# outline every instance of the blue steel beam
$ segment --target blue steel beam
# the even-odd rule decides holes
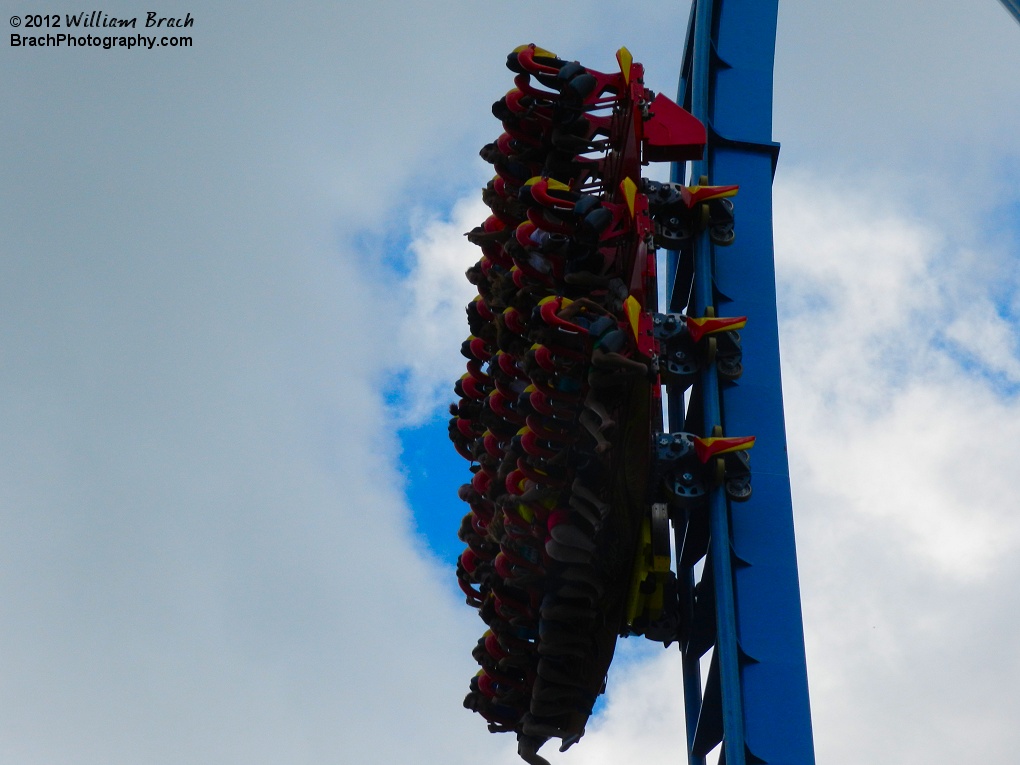
[[[735,607],[730,534],[728,519],[728,504],[725,492],[718,488],[709,495],[710,563],[714,577],[716,644],[705,697],[718,686],[724,752],[728,765],[744,765],[745,737]],[[699,0],[695,7],[693,58],[691,70],[691,112],[708,126],[713,62],[712,52],[715,0]],[[708,229],[698,232],[694,250],[694,279],[692,297],[695,316],[713,315],[715,309],[714,280],[712,273],[713,248]],[[701,433],[711,436],[716,426],[723,428],[718,374],[715,364],[707,364],[700,379]],[[703,176],[712,177],[711,141],[706,149],[706,159],[692,164],[692,177],[695,181]],[[709,724],[706,717],[704,723],[699,718],[699,728]],[[705,704],[703,708],[714,712],[712,704]],[[703,748],[699,747],[695,754],[704,754]]]
[[[1000,0],[1000,2],[1015,19],[1020,23],[1020,0]]]
[[[701,765],[704,754],[721,740],[726,765],[753,763],[810,765],[814,759],[781,388],[772,232],[771,186],[779,147],[771,140],[773,63],[778,0],[695,0],[688,32],[678,100],[707,126],[709,141],[704,160],[692,164],[691,183],[706,175],[710,184],[741,184],[735,201],[737,239],[731,247],[715,248],[707,232],[701,232],[694,248],[694,280],[689,315],[748,315],[748,325],[742,332],[744,373],[737,382],[719,381],[714,364],[703,372],[690,410],[684,415],[681,395],[667,389],[670,430],[683,426],[710,436],[717,425],[725,435],[755,435],[757,440],[751,456],[753,494],[748,502],[731,505],[721,487],[712,491],[709,506],[710,542],[698,599],[713,598],[712,606],[699,609],[714,619],[714,653],[703,693],[697,666],[702,646],[684,648],[685,692],[689,722],[696,706],[696,730],[688,729],[690,764]],[[672,255],[666,260],[671,311],[688,302],[676,273],[679,259]],[[688,587],[687,599],[694,599],[692,570],[678,571],[678,580]],[[685,167],[673,169],[673,180],[684,181]]]

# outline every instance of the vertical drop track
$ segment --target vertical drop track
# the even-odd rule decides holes
[[[806,765],[814,762],[780,373],[772,229],[772,184],[779,148],[772,140],[772,83],[778,0],[695,0],[690,16],[677,102],[707,126],[708,139],[704,159],[690,163],[690,184],[740,184],[735,206],[737,236],[731,247],[716,247],[706,229],[695,236],[693,280],[682,268],[682,259],[672,252],[667,259],[668,310],[698,317],[745,314],[749,321],[741,333],[743,373],[738,380],[721,379],[714,364],[704,366],[685,406],[683,391],[667,385],[668,428],[707,436],[753,434],[756,438],[751,458],[754,492],[744,503],[731,503],[721,485],[709,490],[707,550],[701,556],[703,531],[691,513],[674,520],[681,602],[690,626],[682,643],[689,764],[698,765],[721,743],[720,764],[791,763]],[[672,180],[684,183],[687,163],[675,163]],[[701,678],[701,659],[711,651],[707,677]]]

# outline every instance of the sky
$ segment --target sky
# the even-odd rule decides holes
[[[482,623],[461,600],[452,573],[464,465],[446,441],[443,409],[462,366],[466,267],[477,257],[461,235],[484,217],[478,191],[489,175],[476,150],[500,132],[488,106],[512,85],[504,56],[529,41],[608,71],[621,44],[646,66],[648,87],[673,93],[689,6],[647,2],[408,3],[223,2],[207,8],[166,1],[157,15],[193,19],[191,47],[115,49],[2,47],[0,158],[0,762],[34,765],[433,763],[515,762],[514,745],[461,707]],[[775,185],[775,228],[784,391],[817,761],[845,765],[891,759],[904,764],[1004,760],[1017,750],[1020,523],[1013,474],[1020,456],[1020,88],[1020,28],[997,2],[782,0],[777,41],[774,137],[783,145]],[[650,643],[626,640],[610,674],[608,695],[580,744],[554,760],[565,763],[684,761],[678,654]],[[94,10],[143,23],[150,7],[110,0]],[[39,14],[91,10],[54,1]],[[4,18],[36,11],[8,4]]]

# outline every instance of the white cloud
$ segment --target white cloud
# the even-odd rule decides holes
[[[959,335],[961,325],[995,328],[975,342],[992,373],[1012,369],[1017,363],[1008,329],[993,311],[985,315],[957,302],[957,295],[981,289],[949,246],[928,226],[895,219],[874,204],[823,188],[805,178],[795,178],[778,186],[776,230],[782,300],[784,364],[792,430],[803,433],[805,452],[814,472],[824,463],[830,482],[825,493],[837,495],[885,527],[908,533],[919,550],[948,567],[960,556],[984,551],[982,562],[967,566],[966,575],[977,575],[995,560],[987,554],[1005,552],[1017,541],[1002,528],[1005,518],[993,513],[995,493],[1006,491],[1003,455],[1012,453],[1009,413],[1018,405],[1010,399],[1001,399],[937,339]],[[982,506],[981,512],[959,513],[959,504]],[[810,202],[799,191],[810,185],[814,190]],[[988,443],[988,433],[995,432],[995,447]]]
[[[892,756],[902,762],[1002,757],[1015,746],[1003,701],[1017,680],[1015,661],[1006,661],[994,675],[982,668],[1001,652],[995,637],[1015,598],[1007,582],[1020,546],[1020,524],[1013,510],[1012,467],[1020,453],[1020,399],[1003,392],[995,375],[1010,378],[1017,362],[1014,330],[996,312],[987,296],[999,290],[992,268],[978,268],[964,241],[995,255],[996,242],[965,237],[954,223],[908,212],[911,203],[895,196],[863,197],[815,177],[793,174],[777,184],[776,224],[784,382],[818,761],[853,763]],[[958,350],[969,339],[975,352],[965,358]],[[963,733],[974,723],[982,736]]]
[[[463,374],[466,360],[459,352],[460,342],[469,335],[465,307],[478,294],[463,273],[481,257],[480,248],[468,242],[464,234],[480,224],[490,214],[477,193],[456,203],[448,220],[427,217],[420,211],[412,227],[418,233],[409,246],[413,261],[402,289],[398,347],[401,367],[408,373],[401,383],[401,419],[407,423],[417,423],[433,414],[439,407],[455,398],[452,389],[454,382]]]
[[[1002,316],[991,300],[984,298],[975,301],[966,306],[966,311],[952,321],[945,329],[945,336],[953,345],[952,349],[962,361],[973,360],[981,369],[994,376],[1000,376],[1006,383],[1014,384],[1020,381],[1020,363],[1017,359],[1017,331],[1015,326]]]

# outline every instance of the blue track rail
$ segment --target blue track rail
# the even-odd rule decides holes
[[[743,373],[738,381],[720,380],[712,363],[703,371],[686,407],[681,392],[667,390],[669,429],[731,436],[756,435],[751,457],[753,494],[747,502],[731,504],[722,488],[713,489],[709,503],[709,544],[704,559],[692,560],[683,554],[685,540],[694,535],[691,515],[676,525],[681,602],[691,621],[690,637],[683,643],[689,765],[701,765],[712,750],[722,743],[721,764],[767,763],[809,765],[814,759],[780,374],[772,224],[772,184],[779,148],[772,140],[772,81],[778,0],[697,0],[692,6],[677,101],[707,125],[709,140],[704,159],[690,166],[690,183],[740,184],[736,205],[736,240],[731,247],[716,247],[705,230],[695,243],[693,288],[678,274],[678,258],[672,253],[667,260],[669,310],[696,316],[749,316],[742,332]],[[701,678],[700,659],[712,649],[707,678]],[[673,180],[684,182],[687,168],[682,164],[673,168]]]
[[[1010,12],[1017,21],[1020,22],[1020,0],[1000,0],[1001,4]]]

